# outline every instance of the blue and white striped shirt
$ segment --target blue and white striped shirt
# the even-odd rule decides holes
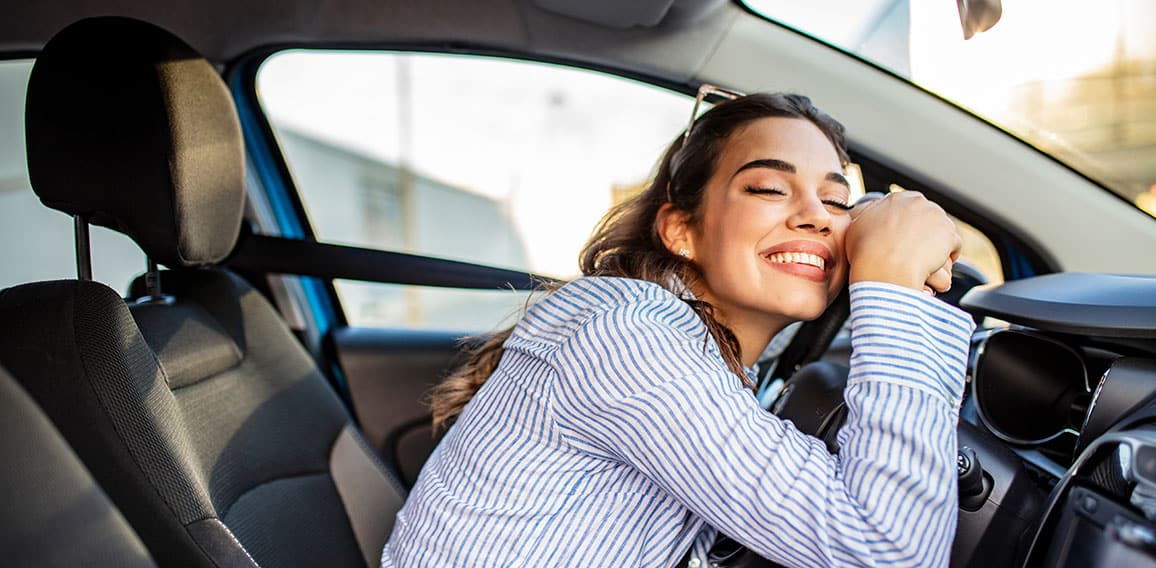
[[[789,565],[947,565],[956,523],[956,424],[972,322],[965,314],[916,291],[877,282],[851,285],[853,358],[845,396],[850,415],[839,434],[840,456],[829,455],[823,443],[761,409],[750,391],[728,370],[706,328],[689,306],[662,287],[639,280],[592,277],[577,279],[535,304],[518,323],[497,369],[471,401],[423,469],[382,554],[382,566],[671,566],[692,546],[701,554],[717,529],[761,555]]]

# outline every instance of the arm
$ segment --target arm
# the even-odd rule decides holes
[[[844,448],[842,457],[829,456],[823,444],[759,408],[754,398],[725,367],[712,342],[704,353],[704,335],[693,333],[695,314],[659,303],[618,306],[593,318],[557,353],[560,379],[554,394],[556,421],[573,445],[584,451],[631,465],[710,524],[760,554],[784,563],[809,565],[868,564],[945,565],[955,527],[955,421],[971,324],[965,315],[917,293],[884,284],[861,283],[852,288],[854,360],[846,397],[851,411],[840,440]]]

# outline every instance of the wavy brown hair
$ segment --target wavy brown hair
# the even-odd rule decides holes
[[[680,282],[692,286],[701,280],[701,273],[693,262],[666,249],[659,231],[658,212],[668,201],[677,209],[690,213],[692,223],[699,222],[706,185],[714,173],[717,160],[730,136],[744,126],[759,119],[773,117],[796,118],[810,121],[828,137],[844,165],[849,161],[842,125],[815,107],[807,96],[760,93],[717,104],[696,120],[685,142],[681,134],[666,149],[657,166],[652,180],[643,191],[612,208],[598,224],[580,254],[580,271],[585,276],[609,276],[633,278],[652,282],[669,289]],[[451,424],[497,367],[504,351],[504,344],[514,330],[514,326],[493,334],[468,353],[468,361],[433,389],[431,404],[435,429]],[[733,333],[715,317],[713,306],[702,300],[684,299],[701,319],[716,342],[729,369],[749,387],[754,387],[743,371],[739,344]]]

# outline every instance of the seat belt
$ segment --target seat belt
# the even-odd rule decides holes
[[[233,252],[223,263],[229,266],[258,273],[272,273],[385,283],[472,289],[534,290],[557,279],[526,272],[499,268],[471,263],[404,253],[324,243],[308,240],[253,234],[243,232]]]

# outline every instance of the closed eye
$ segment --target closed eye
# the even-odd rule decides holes
[[[783,190],[771,187],[762,187],[748,186],[744,188],[747,193],[755,195],[773,195],[784,196],[788,194]],[[821,201],[826,205],[842,211],[849,211],[853,207],[844,201],[830,199]]]
[[[758,195],[776,195],[785,196],[787,192],[776,188],[762,187],[748,186],[745,189],[747,193]]]

